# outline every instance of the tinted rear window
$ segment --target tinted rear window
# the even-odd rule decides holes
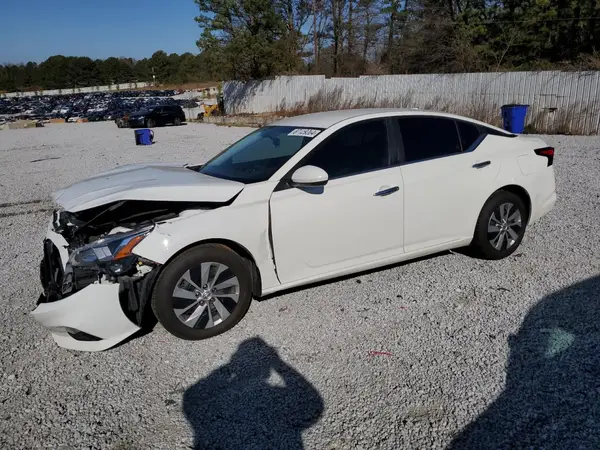
[[[411,162],[456,154],[461,152],[461,145],[455,121],[451,119],[432,117],[399,117],[398,122],[400,127],[405,156],[405,162]]]

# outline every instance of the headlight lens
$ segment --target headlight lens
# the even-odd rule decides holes
[[[73,266],[82,266],[115,261],[131,256],[133,248],[143,240],[151,231],[151,227],[131,232],[109,235],[92,243],[74,250],[69,257],[69,263]]]

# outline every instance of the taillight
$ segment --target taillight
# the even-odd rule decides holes
[[[555,149],[552,147],[545,147],[543,148],[535,149],[534,151],[537,155],[546,157],[548,160],[548,166],[552,166],[554,157]]]

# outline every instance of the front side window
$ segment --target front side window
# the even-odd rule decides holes
[[[434,117],[399,117],[398,122],[400,128],[405,157],[405,162],[411,162],[457,154],[462,151],[456,124],[454,120],[450,119]]]
[[[388,141],[386,124],[384,120],[370,120],[349,125],[339,131],[321,145],[303,161],[302,165],[314,165],[326,171],[330,179],[344,177],[389,167]]]
[[[201,167],[199,172],[210,176],[248,183],[266,181],[294,155],[307,144],[322,130],[318,129],[286,126],[267,126],[251,133],[235,143]]]

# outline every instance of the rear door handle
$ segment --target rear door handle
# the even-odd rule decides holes
[[[398,191],[399,191],[399,187],[398,186],[394,186],[394,187],[383,189],[375,193],[374,196],[386,196]]]
[[[478,163],[477,163],[472,166],[472,167],[477,169],[485,167],[491,164],[491,161],[486,161]]]

